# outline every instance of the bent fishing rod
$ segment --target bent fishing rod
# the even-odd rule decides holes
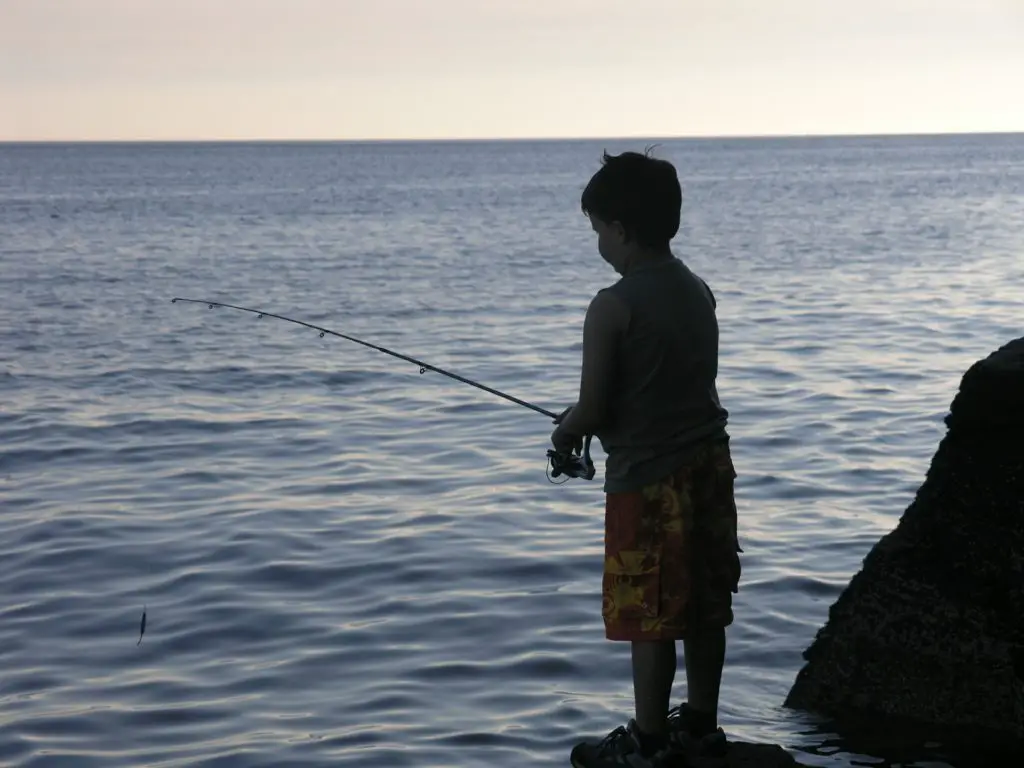
[[[500,397],[548,417],[556,422],[560,419],[557,414],[503,392],[417,359],[349,335],[303,321],[266,311],[221,302],[181,297],[171,298],[171,303],[183,302],[207,305],[211,310],[217,307],[227,308],[254,314],[260,319],[268,317],[299,325],[319,332],[320,339],[329,334],[361,345],[411,363],[419,367],[419,374],[432,371]],[[573,477],[592,480],[596,471],[590,455],[591,435],[587,435],[584,440],[583,454],[561,453],[549,448],[548,453],[550,477],[566,476],[566,480]]]

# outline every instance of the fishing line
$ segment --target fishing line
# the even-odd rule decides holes
[[[171,303],[183,302],[207,305],[210,310],[220,307],[256,314],[257,318],[269,317],[295,324],[318,331],[321,339],[327,334],[353,342],[411,363],[419,367],[420,374],[432,371],[500,397],[548,417],[557,422],[559,418],[557,414],[501,391],[403,354],[349,335],[303,321],[262,310],[213,301],[180,297],[171,298]],[[566,475],[566,482],[573,477],[591,480],[595,472],[590,453],[591,435],[585,436],[582,454],[571,453],[565,454],[549,449],[547,453],[549,461],[549,478]]]

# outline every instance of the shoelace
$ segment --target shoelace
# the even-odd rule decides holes
[[[598,747],[599,753],[604,754],[610,752],[615,752],[620,742],[624,739],[629,739],[632,743],[633,739],[627,728],[623,726],[619,726],[609,733],[600,743]]]
[[[686,710],[683,705],[678,705],[669,710],[668,717],[669,729],[674,738],[693,742],[697,744],[703,744],[709,737],[717,736],[717,731],[710,732],[699,737],[692,735],[687,727],[687,723]]]

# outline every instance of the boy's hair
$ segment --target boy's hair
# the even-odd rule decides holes
[[[595,173],[582,193],[581,208],[585,214],[592,215],[606,223],[617,221],[624,227],[628,236],[642,246],[656,248],[666,247],[679,230],[682,199],[681,189],[675,167],[668,161],[651,157],[649,148],[643,153],[627,152],[614,156],[603,152],[602,168]]]

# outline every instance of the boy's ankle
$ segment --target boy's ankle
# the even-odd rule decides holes
[[[658,733],[650,733],[646,732],[638,726],[636,732],[637,739],[641,748],[641,752],[644,757],[652,757],[667,747],[669,743],[669,739],[668,734],[664,732]]]
[[[698,739],[718,731],[717,713],[713,711],[704,711],[697,709],[687,702],[683,702],[680,706],[680,724],[690,737]]]

